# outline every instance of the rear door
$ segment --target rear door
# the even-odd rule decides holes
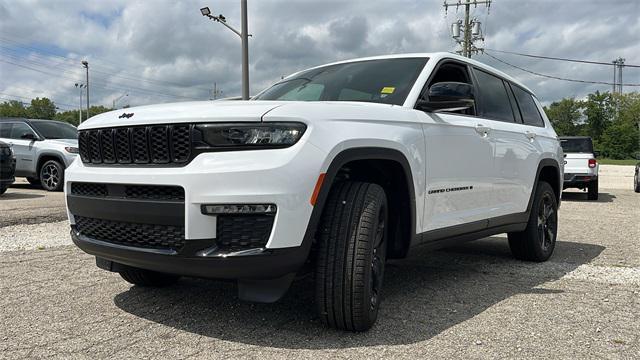
[[[494,188],[496,199],[496,206],[493,215],[495,217],[516,214],[526,211],[535,179],[539,160],[543,151],[538,136],[538,131],[544,124],[531,94],[494,75],[479,70],[474,72],[477,77],[485,82],[494,84],[493,94],[501,93],[502,101],[506,100],[512,116],[508,116],[509,111],[504,107],[505,115],[501,118],[494,118],[491,124],[494,134],[493,139],[495,143],[494,172]]]

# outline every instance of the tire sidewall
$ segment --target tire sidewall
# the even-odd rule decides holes
[[[64,168],[60,162],[56,160],[48,160],[40,167],[39,174],[40,184],[45,190],[50,191],[61,191],[64,185]],[[46,167],[53,165],[57,167],[58,174],[59,174],[58,178],[59,178],[57,185],[54,187],[48,187],[43,177],[43,172]]]
[[[378,313],[383,296],[382,288],[383,288],[387,248],[388,230],[388,217],[389,219],[387,199],[384,191],[380,188],[382,194],[380,202],[376,204],[375,218],[377,219],[381,211],[385,211],[385,223],[381,249],[382,251],[378,252],[378,256],[381,262],[381,268],[380,277],[382,278],[379,285],[377,297],[378,297],[377,304],[374,308],[368,307],[369,321],[372,325],[376,321]],[[365,277],[366,289],[364,293],[364,301],[366,305],[370,302],[372,294],[372,289],[369,285],[373,274],[372,263],[374,255],[375,237],[375,232],[369,237],[368,246],[369,248],[367,254],[366,263],[369,264]]]
[[[541,261],[545,261],[553,254],[557,240],[558,220],[558,209],[557,202],[554,191],[549,184],[545,182],[540,182],[538,188],[534,205],[530,217],[529,230],[534,238],[535,240],[534,245],[532,250],[535,252],[536,258]],[[538,229],[538,216],[541,206],[543,206],[543,200],[546,194],[551,200],[552,206],[554,213],[555,228],[553,234],[553,240],[550,246],[545,250],[541,244]]]

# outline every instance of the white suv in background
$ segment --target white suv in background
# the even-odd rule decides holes
[[[590,137],[578,136],[562,137],[559,138],[564,154],[564,180],[563,189],[570,188],[578,188],[582,190],[587,190],[587,196],[589,200],[597,200],[599,192],[598,187],[598,175],[599,165],[596,159],[597,154],[593,149],[592,139]]]
[[[412,246],[419,245],[435,248],[506,232],[515,258],[543,262],[550,257],[555,247],[563,176],[562,151],[557,136],[532,92],[517,80],[479,62],[447,53],[384,56],[345,61],[313,68],[289,76],[248,101],[191,102],[138,107],[94,116],[79,127],[80,160],[68,167],[65,186],[72,238],[77,246],[96,257],[98,267],[119,273],[127,281],[142,286],[167,285],[184,276],[237,280],[240,299],[269,302],[278,300],[286,291],[297,273],[311,271],[315,272],[317,312],[322,320],[331,327],[356,331],[366,330],[374,324],[380,304],[386,259],[406,257]]]

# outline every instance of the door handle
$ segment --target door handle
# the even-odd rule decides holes
[[[483,137],[487,137],[491,130],[492,129],[488,127],[483,125],[484,124],[477,124],[475,128],[475,131]]]
[[[533,141],[536,137],[536,133],[528,131],[524,133],[529,140]]]

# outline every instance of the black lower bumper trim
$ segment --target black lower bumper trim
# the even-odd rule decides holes
[[[247,255],[234,256],[204,255],[203,248],[197,249],[207,244],[196,240],[186,240],[193,245],[184,247],[190,250],[178,253],[163,250],[134,248],[91,239],[78,234],[72,230],[71,234],[73,242],[82,250],[99,258],[128,266],[166,273],[187,276],[220,279],[275,279],[297,271],[304,265],[310,250],[308,246],[266,250]]]

